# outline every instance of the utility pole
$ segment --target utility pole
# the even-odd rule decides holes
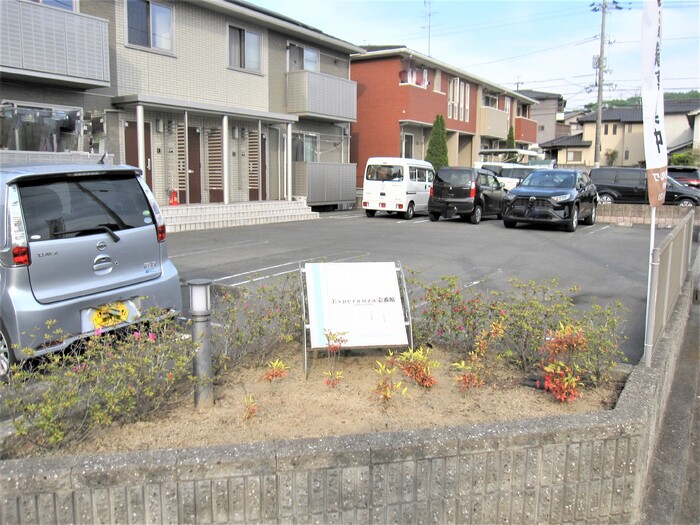
[[[600,161],[602,149],[601,138],[603,94],[603,79],[605,68],[605,50],[606,38],[605,34],[606,18],[606,13],[609,8],[619,10],[624,9],[619,5],[617,0],[603,0],[598,4],[591,4],[593,12],[601,11],[601,21],[600,50],[597,65],[597,112],[594,151],[594,163],[595,167],[600,167]]]
[[[600,50],[597,67],[597,81],[598,85],[597,98],[597,113],[595,133],[594,156],[594,167],[600,167],[601,149],[602,151],[601,139],[602,117],[603,85],[604,66],[605,60],[604,54],[605,50],[605,21],[607,6],[607,0],[602,0],[600,8],[602,14],[600,42]]]
[[[432,0],[424,0],[424,5],[427,9],[427,13],[428,45],[428,56],[431,56],[431,18],[433,13],[431,11],[431,6]]]

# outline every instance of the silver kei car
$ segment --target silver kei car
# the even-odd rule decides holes
[[[181,295],[178,271],[167,255],[165,224],[159,208],[138,167],[95,164],[71,165],[0,166],[0,325],[0,379],[6,379],[11,365],[26,358],[64,349],[79,339],[99,331],[112,331],[136,322],[151,307],[162,309],[165,314],[181,311]],[[55,323],[47,329],[47,322]]]

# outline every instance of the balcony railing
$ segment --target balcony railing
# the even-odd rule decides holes
[[[86,87],[105,87],[110,85],[108,21],[101,19],[36,3],[17,0],[0,0],[0,70],[6,78],[32,77],[54,82]]]
[[[516,117],[514,132],[516,141],[518,142],[537,143],[537,122],[533,120],[523,117]]]
[[[346,79],[309,71],[296,71],[287,73],[287,111],[292,114],[342,122],[355,122],[357,114],[357,90],[355,82]]]
[[[481,106],[480,110],[479,133],[484,136],[506,140],[509,126],[508,123],[508,113],[489,106]]]
[[[292,162],[292,195],[306,197],[308,205],[327,205],[336,204],[353,205],[355,200],[356,163],[318,163]]]

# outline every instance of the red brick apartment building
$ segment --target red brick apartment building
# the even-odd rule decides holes
[[[445,120],[447,131],[449,165],[472,166],[478,159],[479,149],[505,147],[509,128],[513,126],[517,148],[527,148],[536,142],[537,123],[530,118],[530,108],[537,101],[404,47],[368,47],[365,53],[351,55],[351,80],[357,83],[357,121],[351,124],[351,162],[357,163],[357,188],[361,191],[364,169],[367,159],[374,156],[391,156],[424,159],[435,118],[440,113]]]

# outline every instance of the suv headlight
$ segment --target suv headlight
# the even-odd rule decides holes
[[[551,199],[558,203],[560,203],[566,201],[570,199],[570,195],[568,194],[563,194],[565,195],[560,195],[552,196]]]

